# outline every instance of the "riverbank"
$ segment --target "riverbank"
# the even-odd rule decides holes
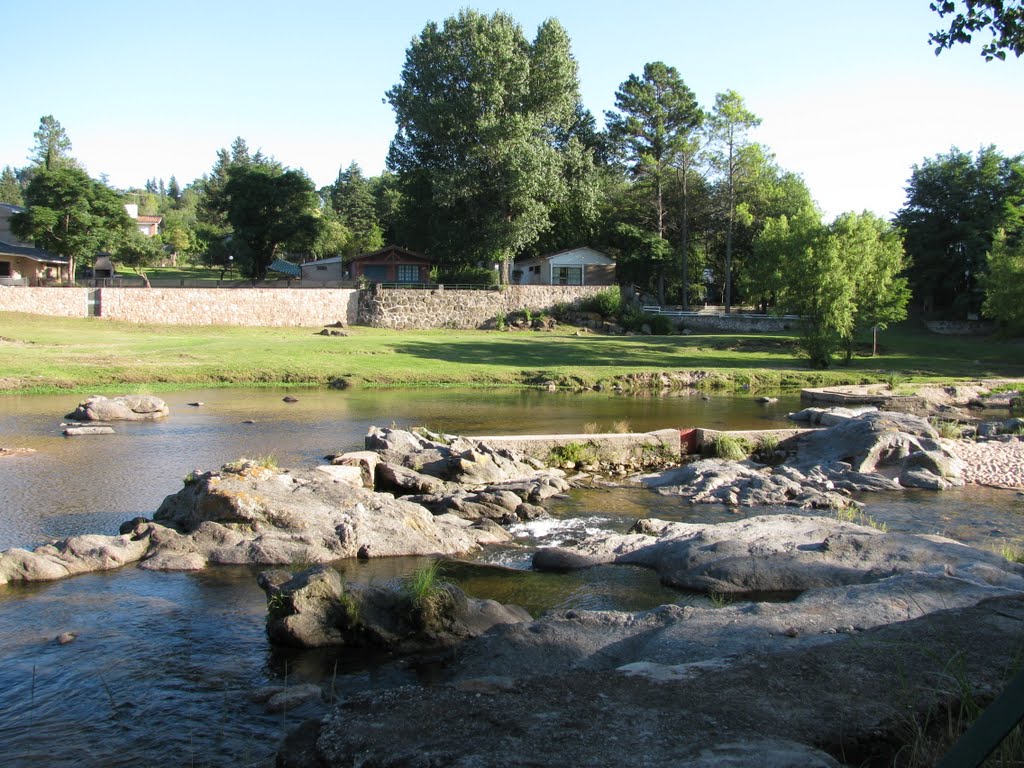
[[[881,357],[855,356],[851,364],[824,371],[811,370],[796,354],[794,335],[693,334],[682,336],[604,336],[564,326],[548,331],[391,331],[359,327],[340,329],[271,328],[156,326],[87,319],[52,318],[0,312],[0,393],[89,392],[123,392],[126,387],[155,392],[187,387],[258,386],[284,385],[336,387],[507,386],[570,389],[601,388],[640,392],[702,388],[747,388],[754,391],[778,391],[803,387],[880,382],[899,383],[1024,376],[1020,342],[937,337],[911,324],[885,333]]]

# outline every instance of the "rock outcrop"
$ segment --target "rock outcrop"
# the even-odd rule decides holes
[[[80,403],[74,411],[64,417],[76,421],[113,421],[122,420],[129,421],[154,420],[166,417],[169,413],[169,408],[163,400],[149,395],[126,395],[113,398],[108,398],[101,396],[92,396]]]
[[[339,646],[369,648],[392,652],[406,652],[449,647],[482,634],[495,626],[533,620],[527,611],[516,606],[504,606],[495,601],[470,598],[454,584],[438,582],[419,596],[400,586],[381,586],[344,583],[338,572],[328,566],[317,566],[297,574],[286,571],[271,571],[260,574],[259,583],[266,593],[268,606],[267,631],[272,642],[301,647]]]
[[[452,514],[435,515],[422,506],[352,484],[361,474],[359,467],[324,467],[329,470],[354,469],[355,475],[340,477],[317,469],[306,471],[279,470],[242,459],[215,472],[193,473],[179,492],[166,498],[151,521],[139,518],[125,525],[120,536],[78,536],[30,551],[15,548],[0,553],[0,583],[56,579],[83,572],[117,567],[140,560],[142,568],[158,570],[196,570],[211,564],[246,564],[283,565],[298,561],[320,563],[342,558],[408,555],[454,555],[467,553],[484,545],[510,541],[511,535],[490,520],[469,521]]]
[[[1010,563],[1003,558],[940,536],[890,533],[832,518],[779,514],[714,525],[640,520],[628,534],[603,533],[588,537],[572,547],[540,549],[534,556],[534,567],[540,570],[566,570],[608,563],[635,565],[655,569],[664,584],[690,591],[719,594],[799,593],[814,588],[849,586],[877,582],[899,574],[915,573],[940,575],[1024,592],[1024,565]]]

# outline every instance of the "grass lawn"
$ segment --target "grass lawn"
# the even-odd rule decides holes
[[[551,380],[580,387],[644,372],[712,370],[724,384],[746,384],[763,391],[818,384],[874,382],[892,379],[929,380],[1024,376],[1024,344],[1013,342],[934,336],[910,323],[881,335],[881,356],[856,356],[850,366],[837,365],[825,372],[811,370],[795,355],[792,335],[715,335],[611,337],[588,334],[577,336],[573,328],[557,332],[433,331],[390,331],[359,327],[346,329],[347,337],[320,336],[315,329],[158,326],[129,324],[99,319],[65,319],[0,312],[0,391],[116,391],[132,385],[149,391],[187,386],[285,384],[324,385],[341,378],[362,386],[525,385]]]

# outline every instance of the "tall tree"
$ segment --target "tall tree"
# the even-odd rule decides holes
[[[449,262],[500,264],[503,281],[508,282],[509,263],[551,226],[551,209],[565,192],[557,143],[557,128],[571,123],[579,101],[576,67],[564,29],[554,19],[542,23],[533,42],[527,41],[520,26],[509,15],[499,12],[489,16],[465,9],[441,25],[430,22],[408,48],[401,81],[387,92],[387,99],[396,112],[397,131],[388,154],[388,168],[399,177],[405,228],[412,234],[413,245]]]
[[[927,159],[920,165],[915,165],[908,183],[906,203],[896,216],[896,222],[904,229],[906,249],[912,265],[908,273],[915,301],[924,311],[959,317],[980,312],[984,292],[979,281],[988,269],[986,255],[991,249],[995,233],[1002,228],[1012,235],[1024,228],[1024,156],[1005,157],[989,145],[973,156],[954,147],[946,154]]]
[[[741,95],[731,90],[717,95],[709,120],[710,137],[713,145],[711,161],[718,174],[724,194],[726,228],[724,250],[724,292],[723,301],[726,313],[730,313],[732,301],[732,272],[733,242],[737,220],[739,197],[742,187],[749,175],[751,153],[747,151],[751,143],[748,137],[749,131],[759,125],[762,120],[747,109]]]
[[[12,167],[8,165],[4,167],[2,172],[0,172],[0,203],[6,203],[19,206],[23,204],[24,200],[21,186]]]
[[[348,167],[340,170],[337,178],[330,192],[330,206],[336,214],[338,222],[348,230],[349,235],[345,242],[344,253],[349,257],[378,250],[384,246],[383,233],[377,219],[376,202],[371,181],[364,176],[358,163],[352,162]]]
[[[40,118],[40,124],[34,135],[36,143],[29,159],[34,164],[46,170],[53,170],[62,165],[75,164],[71,154],[71,141],[62,125],[51,115],[46,115]]]
[[[240,244],[244,263],[253,279],[263,279],[270,264],[288,245],[300,250],[307,250],[316,239],[322,226],[315,186],[305,173],[295,170],[279,171],[261,164],[232,168],[224,190],[225,210],[232,229],[232,238]]]
[[[645,64],[642,76],[631,75],[619,88],[615,97],[616,112],[607,112],[606,119],[609,135],[617,146],[631,173],[645,191],[651,210],[651,227],[658,240],[667,241],[668,219],[666,189],[681,163],[688,171],[695,155],[694,138],[704,116],[692,91],[688,88],[677,70],[660,62]],[[667,244],[656,247],[651,255],[658,260],[658,303],[664,303],[666,258],[672,250]]]
[[[100,251],[112,251],[133,227],[119,195],[108,187],[93,180],[80,168],[59,165],[52,170],[41,170],[35,174],[25,191],[26,210],[13,216],[11,220],[13,234],[51,252],[69,258],[71,275],[74,275],[75,260],[90,258]]]
[[[930,3],[930,9],[938,14],[941,19],[951,15],[950,28],[930,34],[930,43],[936,45],[935,54],[940,54],[942,50],[951,48],[958,43],[971,44],[974,33],[987,30],[991,33],[991,41],[982,46],[980,53],[988,61],[995,59],[1004,60],[1008,51],[1019,58],[1024,52],[1024,5],[1018,0],[964,0],[963,7],[952,0],[938,0]]]

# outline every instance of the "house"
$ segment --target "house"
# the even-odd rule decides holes
[[[138,214],[138,204],[125,204],[125,208],[128,214],[135,222],[140,232],[147,237],[156,237],[160,232],[160,227],[162,223],[162,216],[144,215]]]
[[[392,245],[378,251],[360,255],[351,259],[348,264],[349,275],[351,279],[364,278],[371,283],[423,284],[429,282],[432,264],[427,257],[397,246]]]
[[[10,226],[10,219],[13,214],[24,211],[22,207],[0,202],[0,285],[39,285],[51,282],[70,282],[70,260],[66,257],[56,256],[34,246],[34,244],[23,241],[13,235]]]
[[[304,285],[319,283],[338,282],[342,280],[344,268],[343,258],[341,255],[303,263],[298,265],[301,269],[301,278]]]
[[[605,254],[589,247],[579,247],[537,257],[522,258],[515,261],[512,272],[512,282],[522,285],[615,285],[615,260]]]

